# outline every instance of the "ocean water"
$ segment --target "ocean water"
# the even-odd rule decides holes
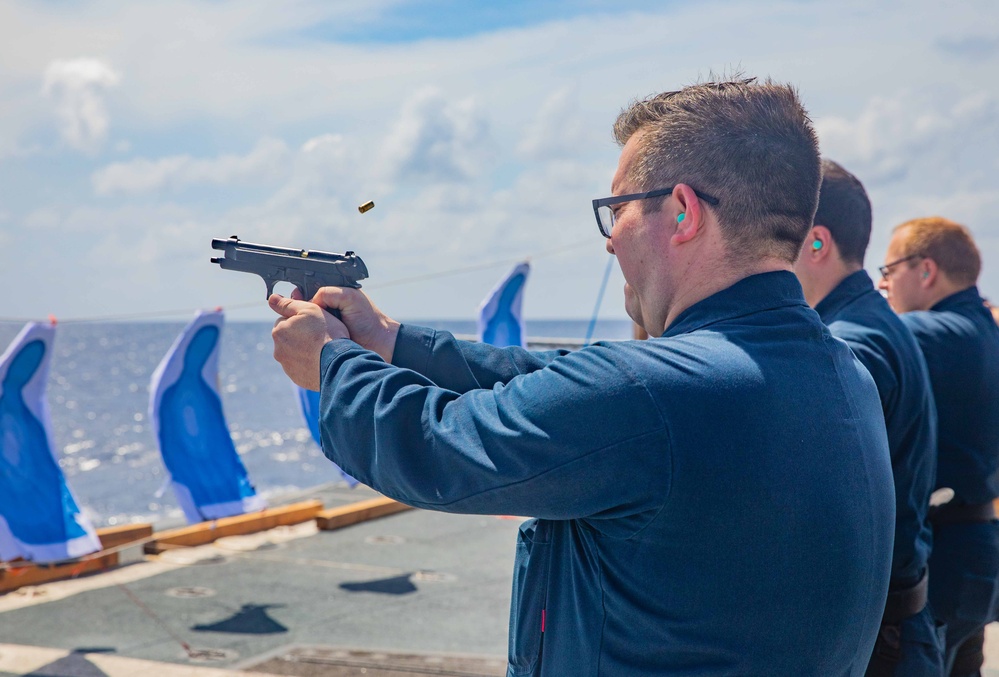
[[[163,526],[183,523],[183,517],[170,489],[165,486],[166,474],[148,419],[149,386],[152,373],[187,322],[82,322],[59,324],[50,372],[48,392],[56,450],[68,483],[82,509],[98,527],[136,522],[151,522]],[[220,382],[224,410],[233,441],[259,494],[272,500],[319,485],[342,480],[312,439],[303,420],[292,384],[272,357],[271,322],[229,322],[223,331],[220,360]],[[585,320],[527,321],[530,337],[585,338],[589,322]],[[626,320],[599,320],[594,333],[596,338],[630,338],[631,322]],[[475,334],[475,321],[426,320],[413,322],[462,334]],[[20,330],[20,324],[0,322],[0,354]]]

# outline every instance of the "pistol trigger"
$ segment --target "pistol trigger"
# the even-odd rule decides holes
[[[301,289],[304,300],[312,301],[323,287],[318,283],[317,283],[313,277],[307,276],[303,284],[304,285]]]
[[[267,300],[274,292],[274,288],[276,281],[268,279],[265,279],[265,283],[267,286]]]

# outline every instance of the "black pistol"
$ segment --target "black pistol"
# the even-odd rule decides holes
[[[224,256],[210,258],[223,269],[252,273],[261,276],[267,286],[267,298],[271,295],[277,282],[289,282],[299,290],[305,300],[311,300],[321,287],[330,286],[361,288],[359,281],[368,278],[366,266],[360,258],[352,251],[340,254],[309,250],[288,248],[244,242],[234,235],[227,239],[212,239],[212,249],[224,251]]]

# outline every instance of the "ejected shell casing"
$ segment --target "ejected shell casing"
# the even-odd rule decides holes
[[[362,214],[370,210],[375,206],[373,201],[368,201],[358,206],[358,211]]]

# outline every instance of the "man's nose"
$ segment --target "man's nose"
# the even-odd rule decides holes
[[[609,237],[606,240],[606,249],[609,254],[613,255],[615,254],[612,241]]]
[[[878,289],[885,291],[889,290],[888,289],[888,279],[882,276],[878,283]]]

